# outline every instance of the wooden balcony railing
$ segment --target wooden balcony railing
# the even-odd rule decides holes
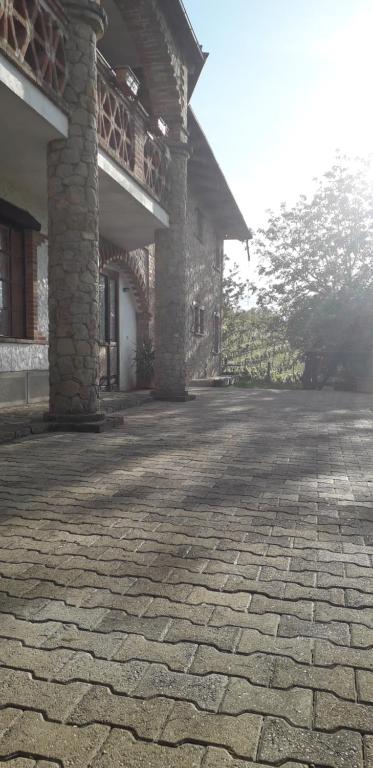
[[[100,146],[107,152],[158,200],[164,202],[167,178],[168,154],[164,143],[148,132],[149,115],[138,101],[130,99],[121,92],[115,73],[102,56],[98,53],[98,132]]]
[[[48,91],[51,96],[63,97],[67,76],[65,56],[65,41],[66,29],[64,15],[58,0],[0,0],[0,48],[33,80]]]
[[[52,98],[56,99],[64,106],[63,97],[68,76],[65,54],[67,22],[59,0],[0,0],[0,49]],[[167,171],[167,150],[162,140],[156,138],[148,131],[149,117],[139,102],[129,98],[122,93],[115,72],[98,52],[98,134],[101,147],[106,151],[159,201],[164,202]]]

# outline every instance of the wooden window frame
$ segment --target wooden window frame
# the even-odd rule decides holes
[[[193,331],[194,335],[199,336],[204,336],[206,331],[205,316],[205,307],[200,305],[196,302],[193,302]]]
[[[10,234],[15,232],[19,233],[22,239],[22,286],[17,288],[20,293],[16,294],[12,277],[12,254],[11,249],[9,254],[10,264],[10,291],[9,308],[11,317],[10,322],[9,335],[0,335],[0,343],[10,342],[15,343],[24,343],[29,342],[46,343],[45,337],[38,332],[38,287],[37,264],[37,248],[41,241],[41,237],[38,231],[22,226],[21,222],[17,220],[21,215],[13,217],[6,215],[1,215],[0,209],[0,225],[8,229]],[[23,308],[20,322],[23,326],[22,333],[17,333],[15,326],[14,309],[17,302],[22,302]],[[13,208],[9,203],[9,209]],[[14,209],[17,213],[20,209]]]

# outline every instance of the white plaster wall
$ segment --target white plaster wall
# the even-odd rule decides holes
[[[38,330],[41,335],[47,338],[49,333],[48,314],[48,247],[47,242],[43,242],[38,248],[37,255],[37,274],[38,296]]]
[[[48,368],[48,349],[47,345],[20,343],[0,343],[0,372],[10,371],[41,370]],[[47,208],[45,202],[36,198],[34,194],[25,187],[21,187],[5,177],[0,175],[0,197],[17,206],[26,210],[40,222],[43,234],[47,233]],[[38,247],[38,297],[39,305],[38,318],[39,330],[43,335],[47,335],[48,329],[48,296],[47,279],[48,261],[47,242]]]
[[[119,280],[119,341],[120,349],[119,353],[120,365],[120,390],[126,391],[136,388],[136,367],[135,360],[137,337],[136,308],[134,299],[123,275],[120,275]]]

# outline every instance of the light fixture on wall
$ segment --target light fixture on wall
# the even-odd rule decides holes
[[[169,135],[169,130],[168,126],[162,117],[153,115],[149,120],[149,132],[153,135],[159,137],[165,138]]]
[[[136,76],[132,69],[128,66],[120,66],[115,68],[116,79],[118,87],[125,96],[132,98],[137,98],[140,86],[140,80]]]

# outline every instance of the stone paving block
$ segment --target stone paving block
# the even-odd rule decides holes
[[[119,662],[94,659],[88,654],[79,652],[74,654],[62,669],[58,670],[55,674],[55,680],[63,682],[77,680],[81,680],[88,683],[92,683],[101,684],[109,686],[116,692],[126,694],[130,694],[134,689],[139,681],[145,674],[149,666],[146,662],[140,661]]]
[[[365,736],[364,739],[364,753],[365,761],[364,768],[373,768],[373,736]]]
[[[0,648],[5,644],[8,638],[18,639],[23,641],[30,645],[37,647],[42,645],[46,639],[55,633],[61,625],[57,622],[51,622],[39,623],[18,619],[10,614],[1,614],[0,627]]]
[[[44,712],[49,719],[64,721],[71,710],[87,691],[89,686],[81,683],[74,683],[65,685],[32,679],[29,673],[17,670],[0,668],[0,707],[12,706],[22,708],[32,708]]]
[[[192,590],[187,599],[187,602],[194,605],[209,604],[229,607],[237,611],[245,611],[250,603],[251,596],[244,592],[230,593],[214,591],[201,587]]]
[[[157,617],[162,616],[164,617],[186,619],[192,621],[196,624],[206,625],[208,622],[214,610],[214,607],[205,605],[194,606],[183,603],[178,603],[168,600],[160,598],[154,598],[145,612],[143,616],[150,617]]]
[[[232,651],[236,646],[241,631],[238,627],[226,626],[221,627],[196,625],[188,621],[176,620],[171,620],[164,638],[166,642],[184,642],[203,643],[210,645],[222,650]]]
[[[342,606],[345,604],[345,597],[343,589],[339,589],[335,588],[325,589],[313,587],[306,587],[299,584],[287,583],[285,587],[285,599],[292,600],[326,601],[331,604]]]
[[[3,593],[0,593],[0,613],[11,614],[18,618],[27,620],[37,615],[39,616],[40,611],[47,605],[47,601],[44,599],[39,599],[29,600],[13,596],[9,596]]]
[[[231,750],[238,756],[245,758],[251,758],[255,757],[262,724],[262,718],[256,715],[246,714],[235,717],[221,714],[212,714],[198,711],[192,704],[177,702],[162,732],[162,739],[172,744],[176,744],[193,740],[206,745],[211,744],[219,745]]]
[[[285,585],[278,582],[263,582],[242,577],[238,575],[229,575],[224,586],[224,592],[238,592],[243,591],[249,593],[257,593],[266,595],[267,597],[282,598],[285,592]]]
[[[271,635],[276,634],[280,616],[273,614],[259,614],[238,612],[228,608],[219,608],[215,609],[213,614],[209,622],[210,625],[219,627],[230,626],[253,629],[257,629],[264,634]]]
[[[16,723],[18,719],[20,719],[23,713],[20,709],[12,708],[8,707],[0,710],[0,740],[4,733],[10,729],[12,725]]]
[[[353,589],[346,589],[346,606],[356,608],[366,608],[373,607],[373,593],[364,593],[360,591]]]
[[[365,608],[358,609],[345,607],[338,607],[323,603],[315,603],[315,621],[335,621],[351,623],[357,623],[364,624],[373,630],[373,609]]]
[[[91,768],[121,768],[127,765],[136,768],[201,768],[204,751],[202,747],[188,744],[182,745],[177,748],[152,744],[136,741],[132,735],[124,731],[113,729],[101,752],[90,764]]]
[[[140,635],[129,635],[121,644],[114,657],[115,661],[127,661],[133,659],[139,659],[147,661],[163,663],[175,671],[184,671],[189,668],[197,647],[194,643],[172,643],[152,641],[146,639]]]
[[[373,646],[373,629],[370,629],[363,625],[357,624],[351,624],[351,645],[354,646],[363,648]]]
[[[237,650],[241,653],[248,654],[260,652],[273,655],[286,656],[290,657],[297,661],[308,663],[312,662],[312,654],[314,642],[312,639],[302,637],[298,638],[273,637],[267,636],[256,630],[244,629],[237,647]]]
[[[359,700],[366,702],[373,703],[373,672],[365,671],[357,671],[356,674],[357,685],[358,695]]]
[[[289,571],[281,574],[281,583],[292,583],[312,587],[316,587],[316,574],[308,571],[304,572],[298,572],[294,573]],[[278,582],[279,576],[277,569],[265,566],[260,569],[260,580],[265,582],[272,581]]]
[[[341,647],[327,641],[317,640],[315,644],[314,657],[314,663],[318,665],[329,665],[336,664],[353,667],[373,670],[373,654],[370,650],[348,647]]]
[[[332,691],[342,698],[354,700],[355,696],[355,679],[354,670],[346,667],[338,666],[328,669],[311,665],[299,664],[289,659],[282,658],[276,660],[271,685],[275,687],[284,688],[290,688],[293,686],[300,686],[317,690],[321,690]]]
[[[329,734],[293,727],[283,720],[275,719],[270,719],[265,722],[262,732],[258,757],[260,760],[280,764],[288,760],[303,761],[314,765],[327,766],[331,768],[363,768],[362,740],[360,735],[347,730]]]
[[[217,573],[213,574],[205,573],[193,573],[185,569],[179,568],[175,568],[167,577],[168,584],[180,584],[180,583],[205,587],[216,590],[223,588],[226,584],[228,575],[223,573]]]
[[[139,596],[146,595],[157,597],[167,598],[177,602],[188,601],[188,597],[194,588],[190,585],[184,584],[171,584],[157,583],[144,578],[137,580],[134,585],[128,589],[127,594]]]
[[[293,602],[285,599],[277,600],[260,595],[254,595],[251,602],[249,610],[250,613],[265,613],[294,615],[301,619],[308,620],[312,620],[313,610],[312,602],[297,600]]]
[[[0,758],[6,758],[16,753],[25,753],[40,758],[44,756],[47,761],[57,761],[66,768],[85,768],[93,759],[109,735],[109,728],[101,725],[92,725],[79,729],[66,725],[45,721],[41,714],[33,712],[25,712],[6,733],[0,741]]]
[[[373,593],[373,578],[349,578],[345,577],[341,578],[324,573],[323,574],[319,573],[317,576],[317,585],[321,588],[336,588],[358,590],[367,593]]]
[[[162,730],[174,707],[175,702],[171,699],[157,698],[147,701],[114,694],[106,687],[94,685],[88,691],[76,707],[70,711],[67,722],[73,725],[86,725],[93,722],[97,722],[134,731],[138,738],[156,740],[160,737]]]
[[[349,624],[332,621],[323,623],[319,622],[303,621],[295,617],[286,616],[282,616],[280,622],[278,632],[279,637],[296,637],[300,636],[317,638],[328,639],[337,644],[342,645],[349,645],[350,636],[349,635]]]
[[[36,617],[37,621],[57,621],[71,624],[75,624],[82,629],[94,629],[105,616],[108,610],[102,608],[89,608],[81,607],[77,608],[66,605],[62,602],[49,600],[48,602],[42,601],[42,607],[38,609]],[[25,616],[17,611],[16,615],[22,618],[27,618],[29,614]]]
[[[319,730],[332,731],[345,728],[367,733],[373,733],[373,708],[364,704],[354,703],[343,701],[330,694],[321,693],[317,693],[316,698],[316,708],[315,725]],[[369,701],[373,700],[372,693]]]
[[[61,649],[48,651],[40,648],[34,649],[23,645],[20,641],[5,639],[7,640],[0,639],[0,665],[28,670],[35,675],[46,679],[50,679],[68,662],[72,655],[72,651]]]
[[[210,646],[206,646],[200,645],[198,648],[189,671],[194,674],[216,673],[225,674],[229,676],[238,676],[246,678],[254,684],[259,685],[268,686],[270,681],[273,669],[273,661],[270,656],[258,653],[248,656],[241,654],[224,653]]]
[[[156,696],[167,696],[177,699],[184,699],[195,704],[201,709],[217,711],[223,697],[227,682],[227,678],[223,676],[214,674],[203,676],[194,675],[186,673],[172,672],[163,666],[155,664],[149,666],[145,674],[132,692],[137,696],[142,696],[147,699]]]
[[[140,634],[146,638],[152,640],[159,640],[163,637],[171,622],[169,617],[160,617],[148,618],[131,616],[121,611],[116,610],[106,611],[101,621],[97,624],[96,628],[99,632],[106,633],[111,633],[116,631],[125,633]]]
[[[81,630],[74,625],[56,624],[54,631],[46,638],[42,644],[42,649],[48,649],[61,648],[89,652],[95,657],[111,660],[115,654],[123,643],[126,637],[125,633],[101,633],[90,631]]]
[[[203,764],[203,768],[268,768],[268,764],[243,760],[234,758],[225,750],[213,747],[209,747],[206,752]],[[281,768],[308,768],[310,767],[302,763],[285,762],[281,766]]]
[[[299,557],[298,558],[292,557],[290,564],[290,572],[304,572],[309,571],[316,574],[324,572],[342,577],[344,576],[344,567],[342,563],[337,563],[314,561],[309,561],[303,558]]]
[[[260,565],[240,565],[214,560],[208,560],[204,570],[207,574],[230,574],[240,576],[246,579],[254,580],[258,577],[260,570]]]
[[[69,435],[35,440],[32,453],[17,445],[2,450],[6,469],[0,480],[0,575],[0,679],[5,710],[0,708],[0,732],[37,713],[20,709],[42,707],[43,716],[32,729],[40,742],[0,757],[0,763],[29,760],[34,768],[55,768],[72,759],[71,739],[60,753],[54,733],[74,732],[86,747],[86,726],[103,729],[105,736],[97,750],[81,761],[83,768],[125,764],[155,768],[203,768],[286,768],[373,768],[372,736],[365,737],[365,765],[362,758],[360,732],[372,735],[371,725],[373,578],[373,534],[370,432],[359,442],[360,414],[371,420],[371,404],[359,395],[352,406],[344,393],[281,392],[269,401],[266,393],[230,391],[224,421],[225,393],[203,393],[180,427],[178,407],[172,406],[172,418],[163,419],[166,405],[154,405],[150,421],[134,413],[123,432],[89,437]],[[265,719],[258,754],[241,751],[240,741],[251,736],[250,723]],[[56,753],[39,750],[45,728]],[[234,686],[231,712],[224,712],[224,695]],[[43,718],[62,719],[67,714],[68,726]],[[68,692],[87,690],[81,700]],[[267,736],[273,722],[281,729]],[[79,768],[79,748],[73,758]],[[353,687],[356,670],[357,702]],[[244,416],[250,402],[250,419]],[[236,405],[231,422],[232,399]]]
[[[228,686],[221,709],[221,711],[233,714],[237,714],[247,711],[276,716],[280,716],[285,712],[288,719],[296,726],[310,726],[312,721],[312,714],[313,700],[312,691],[299,688],[293,688],[287,691],[273,688],[266,688],[255,686],[244,680],[236,678],[229,680]]]
[[[16,758],[5,761],[0,760],[0,766],[6,766],[6,768],[39,768],[40,763],[36,763],[36,761],[32,759],[22,758]],[[52,764],[48,761],[48,765],[44,762],[45,768],[52,768]],[[58,767],[55,762],[53,768]]]

